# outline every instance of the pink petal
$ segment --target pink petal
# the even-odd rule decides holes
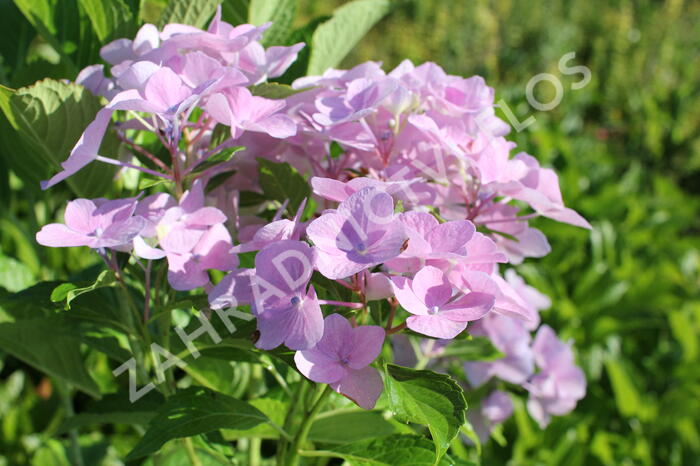
[[[355,370],[348,370],[345,376],[338,382],[330,384],[335,391],[344,395],[364,409],[373,409],[383,389],[383,382],[377,370],[368,366],[363,369]]]
[[[331,383],[339,381],[345,375],[346,371],[344,367],[336,360],[327,356],[324,352],[313,349],[296,352],[294,359],[297,368],[304,376],[313,381],[319,383]]]
[[[411,316],[407,318],[406,322],[409,329],[422,334],[436,338],[445,339],[451,339],[455,337],[460,333],[465,330],[467,326],[467,322],[460,322],[448,319],[439,314],[429,315]]]
[[[55,223],[46,225],[36,234],[36,241],[43,246],[54,247],[71,247],[86,246],[91,244],[93,239],[80,232],[75,231],[62,224]]]
[[[381,352],[382,346],[384,342],[385,334],[384,329],[378,326],[361,326],[353,329],[353,349],[348,359],[348,364],[351,369],[360,369],[369,365],[378,357]]]

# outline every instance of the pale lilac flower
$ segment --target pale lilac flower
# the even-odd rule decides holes
[[[132,241],[146,225],[146,221],[141,217],[133,215],[136,204],[136,198],[108,201],[101,199],[94,200],[80,199],[69,202],[64,215],[65,224],[56,223],[45,225],[36,235],[37,242],[45,246],[54,247],[66,247],[87,246],[94,249],[129,247]]]
[[[486,442],[490,434],[494,427],[502,423],[512,416],[514,407],[511,398],[505,391],[495,390],[480,402],[479,408],[468,410],[468,418],[477,435],[482,443]]]
[[[323,335],[323,316],[313,286],[307,286],[313,271],[313,251],[306,243],[290,240],[283,240],[268,245],[257,254],[255,260],[256,271],[253,280],[254,301],[252,309],[257,318],[260,337],[255,345],[262,349],[272,349],[284,343],[289,349],[299,350],[313,347]]]
[[[286,115],[279,111],[286,106],[284,100],[274,100],[252,95],[248,89],[241,87],[232,87],[222,92],[210,96],[205,108],[218,123],[230,126],[232,138],[237,138],[245,131],[262,132],[276,138],[287,138],[295,135],[296,127],[293,121]]]
[[[385,335],[384,329],[377,326],[361,326],[354,329],[345,318],[338,314],[332,314],[325,318],[323,336],[313,348],[297,352],[294,359],[297,367],[302,374],[315,382],[328,384],[337,392],[346,396],[365,409],[372,409],[383,388],[382,380],[377,370],[369,366],[380,354]]]
[[[189,290],[207,285],[209,281],[208,270],[213,269],[224,271],[234,270],[238,264],[238,257],[231,252],[231,237],[226,228],[221,224],[215,224],[204,233],[191,251],[182,253],[167,252],[168,264],[168,281],[175,290]]]
[[[534,373],[534,357],[530,346],[531,336],[523,320],[495,313],[491,313],[471,326],[470,335],[488,337],[496,349],[502,352],[506,357],[490,362],[471,361],[464,364],[465,373],[471,385],[477,387],[488,381],[492,377],[496,377],[511,383],[522,384]]]
[[[523,386],[531,393],[527,403],[528,412],[539,424],[543,428],[549,423],[551,415],[565,415],[574,409],[578,401],[585,396],[586,388],[585,376],[582,370],[575,365],[573,353],[570,345],[559,340],[553,330],[548,325],[542,325],[538,331],[533,344],[533,351],[537,365],[540,371]]]
[[[352,195],[339,206],[337,210],[327,211],[307,227],[307,235],[316,246],[317,254],[317,268],[326,277],[335,279],[344,278],[387,261],[399,255],[407,238],[402,225],[395,217],[392,196],[373,188],[365,188]]]
[[[481,318],[492,309],[494,302],[494,296],[483,292],[455,293],[454,288],[442,271],[432,266],[426,266],[418,272],[412,280],[405,277],[392,277],[395,296],[403,308],[413,315],[406,320],[408,328],[419,333],[436,338],[449,339],[453,338],[466,329],[467,323]]]

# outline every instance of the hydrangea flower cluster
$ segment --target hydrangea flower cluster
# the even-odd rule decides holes
[[[95,160],[161,178],[170,191],[116,201],[76,199],[67,205],[64,224],[46,225],[37,235],[37,242],[52,247],[88,246],[107,259],[116,251],[131,253],[139,262],[167,260],[169,286],[178,291],[205,289],[212,309],[248,306],[257,320],[257,347],[265,351],[284,345],[297,352],[294,360],[301,375],[324,384],[370,410],[384,389],[380,372],[372,366],[388,337],[404,331],[430,342],[432,358],[440,359],[441,350],[467,335],[486,337],[506,356],[500,360],[464,363],[466,378],[473,388],[498,379],[529,391],[528,411],[541,425],[571,410],[586,391],[583,373],[575,365],[570,347],[559,340],[549,326],[539,324],[539,311],[550,306],[548,299],[529,286],[512,270],[502,266],[545,255],[551,250],[544,234],[527,223],[538,215],[585,228],[591,227],[578,213],[564,206],[556,174],[525,152],[510,156],[515,145],[504,138],[509,127],[494,115],[494,91],[478,75],[467,79],[449,75],[433,62],[417,66],[406,60],[388,74],[375,62],[295,80],[284,99],[255,96],[256,85],[283,75],[304,45],[264,48],[259,41],[267,26],[231,26],[221,20],[220,11],[205,31],[183,25],[143,26],[133,40],[119,39],[105,46],[100,53],[111,69],[96,64],[82,71],[76,81],[109,100],[89,125],[58,173],[42,186],[53,186]],[[291,198],[280,204],[268,199],[251,206],[241,201],[244,193],[264,194],[258,169],[258,158],[289,165],[307,177],[314,195],[295,206],[295,217],[285,218]],[[506,393],[496,390],[484,399],[478,415],[484,431],[509,417],[513,407]],[[109,127],[122,139],[126,155],[120,160],[99,156],[101,142]],[[348,301],[321,300],[313,282],[315,273],[352,295]],[[383,300],[391,312],[381,321],[372,321],[368,306]],[[411,359],[394,338],[394,360],[408,364]],[[228,160],[210,163],[217,154],[235,147],[243,147]],[[255,254],[254,267],[240,267],[240,254]],[[141,142],[158,140],[165,150],[156,154]],[[229,272],[221,281],[211,283],[209,270]],[[224,183],[214,186],[212,178],[230,174]]]

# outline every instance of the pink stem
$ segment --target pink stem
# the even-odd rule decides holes
[[[139,170],[145,173],[170,180],[174,179],[170,176],[145,167],[141,167],[125,162],[97,155],[96,160],[109,164]]]
[[[346,307],[354,309],[360,309],[363,307],[362,303],[355,303],[338,301],[328,300],[318,300],[319,304],[324,305],[329,305]]]

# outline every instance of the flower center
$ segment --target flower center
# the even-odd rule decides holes
[[[439,311],[439,306],[433,306],[433,307],[428,309],[428,313],[432,315],[437,314]]]
[[[301,300],[298,296],[293,296],[290,301],[292,305],[293,306],[297,306],[300,304]]]
[[[346,365],[350,362],[349,361],[348,357],[343,357],[340,361],[341,365]]]
[[[362,254],[366,252],[367,249],[365,244],[362,242],[360,242],[356,244],[355,249],[358,253]]]

